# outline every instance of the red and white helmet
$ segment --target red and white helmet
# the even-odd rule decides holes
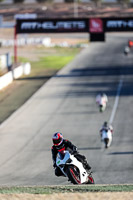
[[[63,141],[63,137],[62,133],[58,132],[54,134],[52,138],[53,142],[54,145],[57,146],[61,145],[61,144]]]

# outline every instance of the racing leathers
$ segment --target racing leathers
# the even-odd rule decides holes
[[[108,125],[107,121],[106,123],[105,121],[101,129],[100,130],[101,141],[104,141],[105,138],[110,138],[110,140],[112,140],[113,130],[113,129],[112,125]]]
[[[58,176],[62,176],[63,174],[60,169],[60,168],[56,166],[56,159],[57,153],[63,151],[63,150],[67,150],[74,155],[77,159],[78,160],[81,162],[82,162],[82,163],[85,168],[85,169],[90,170],[91,168],[87,162],[87,161],[85,156],[78,153],[77,148],[76,146],[72,144],[69,140],[63,139],[63,143],[62,141],[61,145],[57,146],[53,145],[51,149],[52,152],[53,166],[55,169],[55,175]]]

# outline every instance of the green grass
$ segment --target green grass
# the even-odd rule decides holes
[[[37,59],[33,60],[31,60],[27,57],[18,57],[18,62],[23,62],[21,63],[30,62],[31,64],[31,75],[29,76],[41,74],[42,71],[49,70],[55,70],[57,71],[72,61],[76,55],[80,52],[81,48],[67,48],[55,47],[53,48],[43,48],[37,49],[35,50],[35,54]],[[38,56],[38,50],[40,54]],[[40,56],[41,54],[41,58]],[[45,56],[42,56],[43,55]]]
[[[54,50],[55,52],[48,55],[47,54],[46,52],[44,55],[45,56],[38,59],[40,60],[36,61],[31,61],[31,65],[33,70],[37,68],[38,70],[43,69],[53,69],[58,70],[65,66],[66,65],[73,60],[76,55],[80,50],[79,48],[74,48],[76,49],[70,48],[54,48]]]
[[[38,194],[44,194],[61,193],[71,192],[73,193],[78,192],[82,193],[89,192],[123,192],[133,192],[133,186],[132,184],[130,185],[80,185],[62,186],[46,186],[38,187],[40,186],[22,187],[1,187],[0,189],[0,193],[5,194],[21,193]]]
[[[24,63],[29,62],[29,59],[24,57],[18,57],[19,62]],[[13,58],[12,59],[14,62]]]
[[[49,69],[49,68],[58,70],[60,69],[71,61],[74,57],[75,56],[46,56],[48,57],[44,57],[40,58],[40,60],[35,62],[31,62],[32,69],[33,67],[34,69],[37,68],[38,70],[41,69]]]

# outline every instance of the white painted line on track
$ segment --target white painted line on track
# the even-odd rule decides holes
[[[123,83],[123,81],[124,80],[120,79],[119,84],[117,90],[115,101],[111,115],[109,120],[109,124],[112,124],[113,121],[115,116],[116,111],[118,106],[120,94]]]

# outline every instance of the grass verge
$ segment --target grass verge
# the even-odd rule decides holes
[[[42,74],[43,71],[48,70],[58,70],[60,69],[73,60],[74,57],[80,52],[81,48],[66,48],[60,47],[48,48],[44,48],[40,47],[42,48],[35,48],[37,49],[33,51],[33,48],[31,52],[33,54],[32,56],[27,53],[28,54],[24,56],[26,57],[19,56],[21,57],[18,57],[18,62],[30,62],[32,70],[30,76],[36,75],[37,76],[38,74]],[[29,55],[29,57],[27,56]]]
[[[75,193],[80,192],[78,193],[95,192],[133,192],[133,187],[132,183],[131,185],[126,184],[124,185],[81,185],[75,186],[77,185],[67,186],[45,186],[39,187],[41,186],[22,187],[0,187],[0,193],[3,194],[14,194],[14,193],[18,194],[22,193],[37,194],[45,194],[62,193]]]

